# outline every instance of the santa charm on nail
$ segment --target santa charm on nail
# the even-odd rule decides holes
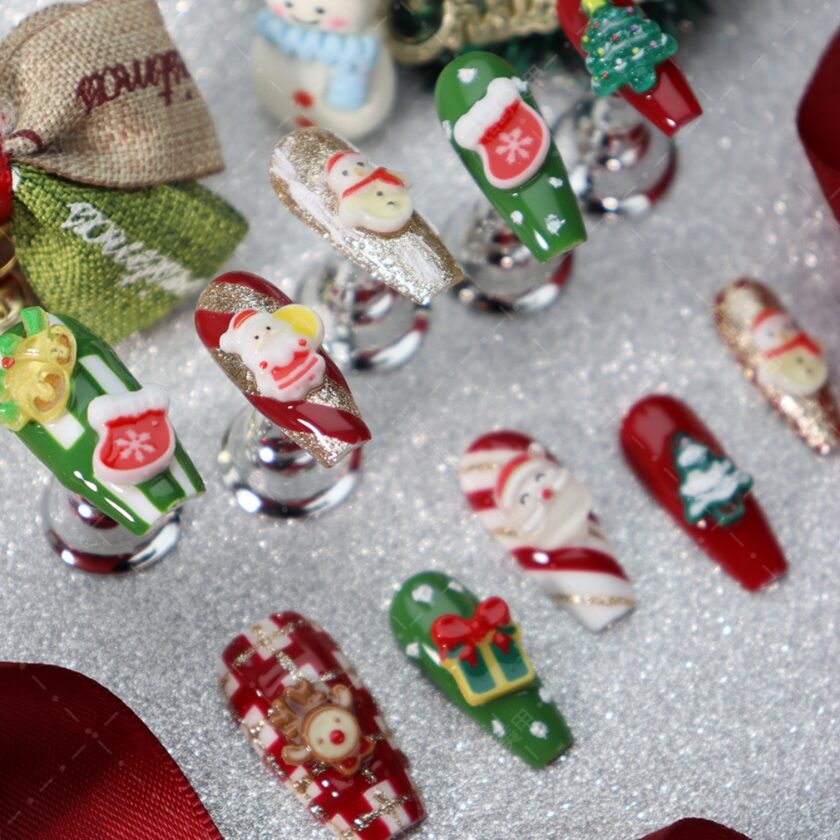
[[[488,433],[474,441],[463,456],[459,470],[462,490],[476,516],[511,554],[527,575],[535,579],[549,596],[568,610],[590,630],[600,631],[636,607],[636,597],[633,586],[617,561],[593,511],[591,492],[541,445],[528,436],[513,430]]]
[[[318,353],[324,332],[320,318],[312,309],[295,304],[289,304],[270,312],[245,309],[235,314],[219,341],[219,350],[237,355],[252,374],[261,395],[285,402],[301,400],[323,383],[326,367],[325,359]]]
[[[396,78],[393,60],[379,33],[377,12],[378,4],[373,0],[269,0],[258,18],[258,33],[251,50],[252,79],[258,97],[281,124],[291,119],[296,127],[319,126],[339,132],[352,139],[359,138],[379,128],[389,116],[395,97]]]
[[[785,419],[790,426],[819,454],[826,454],[840,446],[840,413],[828,383],[828,369],[822,348],[809,334],[799,327],[772,291],[758,281],[741,279],[724,288],[716,298],[714,319],[718,332],[744,370],[746,377],[762,391],[768,401]]]

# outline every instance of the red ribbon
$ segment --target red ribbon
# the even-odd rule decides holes
[[[0,226],[4,224],[10,220],[12,215],[12,178],[10,162],[8,158],[2,151],[3,148],[2,139],[0,139]]]
[[[797,122],[799,135],[821,187],[836,218],[840,221],[840,83],[840,30],[838,30],[820,62],[805,91],[799,107]]]
[[[436,646],[441,657],[445,658],[449,651],[461,645],[463,646],[459,654],[459,659],[468,661],[474,668],[477,664],[477,646],[492,633],[491,643],[506,653],[510,649],[511,638],[499,629],[510,624],[511,620],[508,606],[504,600],[498,597],[491,597],[480,603],[476,608],[472,617],[468,619],[452,614],[441,615],[434,622],[431,629],[431,637]]]
[[[0,835],[21,840],[66,840],[73,838],[108,838],[112,840],[160,840],[167,837],[182,840],[223,840],[186,777],[140,718],[109,690],[81,674],[58,666],[0,663]]]

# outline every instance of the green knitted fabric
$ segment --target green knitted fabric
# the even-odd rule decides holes
[[[135,190],[117,190],[85,186],[24,165],[15,166],[13,237],[20,266],[45,307],[74,317],[111,343],[154,323],[185,298],[200,291],[230,256],[247,231],[247,223],[232,207],[214,193],[192,181]]]

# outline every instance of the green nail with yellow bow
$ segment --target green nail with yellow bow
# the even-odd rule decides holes
[[[73,318],[51,315],[38,306],[23,309],[20,323],[0,336],[0,423],[16,434],[69,491],[78,495],[136,535],[146,534],[156,522],[189,498],[204,492],[202,479],[176,437],[168,416],[169,398],[159,385],[141,386],[109,346]]]
[[[535,768],[544,767],[572,745],[572,736],[565,722],[538,677],[523,647],[520,628],[511,618],[507,605],[501,598],[491,597],[481,602],[460,583],[447,575],[439,572],[423,572],[405,581],[394,598],[390,612],[390,621],[393,633],[406,654],[453,703],[513,753]]]
[[[567,172],[527,81],[517,77],[513,67],[498,56],[483,52],[470,52],[450,62],[438,77],[435,93],[438,115],[447,137],[476,183],[511,229],[539,261],[544,262],[586,241],[586,232],[576,198],[569,184]]]

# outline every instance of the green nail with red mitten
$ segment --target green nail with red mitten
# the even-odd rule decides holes
[[[572,745],[572,736],[565,722],[538,677],[522,645],[520,628],[511,618],[507,604],[501,598],[491,597],[481,602],[456,580],[440,572],[422,572],[406,581],[395,596],[390,611],[390,621],[393,633],[406,654],[452,702],[516,755],[535,768],[544,767]]]
[[[565,167],[527,82],[516,75],[513,67],[498,56],[483,52],[470,52],[450,62],[439,75],[435,93],[438,115],[448,139],[479,187],[516,235],[540,262],[544,262],[584,242],[586,233],[576,198],[569,184]]]
[[[205,490],[201,477],[178,441],[168,416],[169,398],[159,385],[141,386],[109,346],[74,319],[52,315],[38,306],[23,309],[20,323],[0,336],[0,425],[6,425],[48,467],[68,490],[82,497],[99,510],[138,536],[146,533],[169,512]],[[5,476],[11,489],[12,476]]]

